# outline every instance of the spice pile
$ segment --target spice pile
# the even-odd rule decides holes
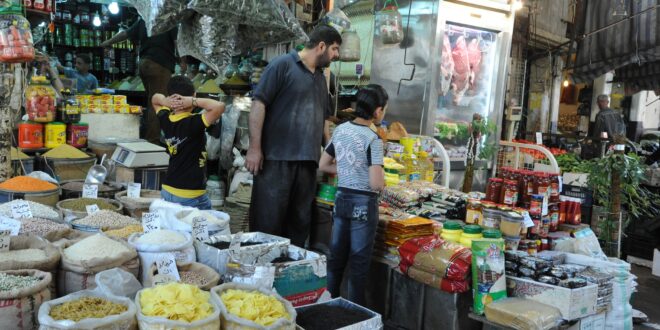
[[[4,273],[0,273],[0,292],[16,290],[31,287],[37,284],[41,279],[37,277],[31,276],[27,276],[13,275]]]
[[[10,159],[13,160],[21,160],[30,159],[31,157],[15,148],[16,147],[11,147],[11,154]]]
[[[56,185],[47,181],[39,179],[26,176],[17,176],[0,183],[0,189],[13,191],[30,192],[40,192],[58,189]]]
[[[38,218],[55,219],[59,219],[59,214],[53,209],[45,205],[30,201],[27,201],[30,207],[31,212],[34,217]],[[0,206],[0,215],[11,218],[12,216],[12,206],[23,201],[22,199],[17,199],[10,202],[5,203]]]
[[[142,225],[138,224],[134,225],[129,225],[119,229],[116,229],[108,230],[104,232],[106,235],[118,238],[127,239],[131,234],[136,233],[142,233],[143,229]]]
[[[70,246],[63,250],[64,256],[74,261],[78,261],[83,262],[88,261],[94,258],[104,258],[113,259],[119,257],[120,255],[131,251],[128,247],[112,239],[100,234],[97,234],[86,238]]]
[[[90,158],[90,155],[87,154],[70,145],[64,144],[50,150],[42,155],[44,158],[61,159],[75,159]]]
[[[140,293],[139,301],[142,314],[153,317],[163,317],[170,320],[179,321],[192,322],[206,318],[214,312],[214,307],[210,302],[210,293],[204,291],[193,285],[172,282],[167,284],[161,285],[151,288],[143,289]]]
[[[339,329],[351,325],[370,319],[371,315],[363,311],[324,304],[306,307],[298,312],[296,319],[297,325],[307,330]]]
[[[283,318],[287,320],[291,318],[284,306],[278,299],[273,296],[267,295],[257,291],[249,291],[232,289],[228,289],[221,294],[221,300],[226,307],[228,312],[240,318],[251,321],[263,326],[268,326]]]
[[[22,223],[20,231],[20,234],[30,234],[42,237],[48,236],[46,235],[53,232],[64,231],[70,229],[68,225],[57,223],[48,219],[38,218],[25,218],[18,220]]]
[[[111,228],[113,229],[125,227],[131,225],[139,225],[140,222],[130,217],[122,215],[112,211],[106,210],[102,210],[92,214],[91,214],[83,218],[74,220],[71,223],[74,225],[79,225],[102,228]]]
[[[82,198],[78,198],[74,199],[71,199],[63,201],[59,204],[61,208],[80,212],[86,212],[86,206],[93,205],[97,205],[100,210],[117,210],[117,206],[110,203],[102,199]]]
[[[115,303],[99,297],[83,297],[83,298],[63,303],[59,305],[52,307],[49,314],[50,317],[57,321],[62,320],[70,320],[76,322],[88,318],[102,318],[113,315],[117,315],[125,312],[129,309],[121,304]]]
[[[201,275],[197,272],[193,271],[179,271],[179,275],[182,283],[194,285],[199,286],[203,286],[207,284],[208,280]]]
[[[178,244],[183,243],[187,240],[185,236],[175,231],[169,230],[156,230],[140,236],[136,241],[136,243],[141,244],[157,245],[168,244]]]
[[[45,261],[46,257],[47,257],[44,251],[39,249],[24,249],[22,250],[13,250],[2,252],[0,252],[0,262],[13,261],[20,261],[25,263],[30,262],[35,262]]]

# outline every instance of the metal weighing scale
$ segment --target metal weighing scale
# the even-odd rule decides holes
[[[167,153],[165,148],[157,145],[146,142],[133,142],[129,143],[118,143],[112,157],[112,160],[124,166],[129,168],[150,167],[167,166],[169,162],[169,156]]]

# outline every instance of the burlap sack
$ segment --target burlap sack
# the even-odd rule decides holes
[[[60,260],[60,251],[52,244],[46,240],[40,237],[31,235],[20,235],[11,237],[10,250],[39,249],[44,251],[46,256],[43,260],[33,262],[29,262],[18,260],[10,260],[0,261],[0,271],[28,269],[35,269],[51,273],[52,277],[52,280],[49,285],[52,297],[56,297],[56,287],[55,282],[56,274]]]
[[[220,275],[215,271],[211,268],[201,263],[194,262],[187,265],[182,265],[177,267],[179,272],[186,271],[192,271],[198,273],[201,277],[205,279],[204,285],[199,286],[200,289],[208,291],[219,283],[220,279]],[[155,275],[157,275],[157,268],[155,264],[152,264],[148,275],[143,284],[144,288],[153,286],[153,280]]]
[[[68,236],[72,235],[73,229],[69,228],[65,228],[67,229],[63,229],[53,230],[49,232],[45,235],[40,237],[42,237],[50,242],[55,242],[60,240]]]
[[[134,248],[122,240],[111,238],[120,243],[128,248],[127,252],[121,254],[114,258],[94,258],[84,262],[73,260],[67,257],[63,251],[68,247],[82,240],[69,241],[64,243],[61,248],[62,261],[58,273],[57,284],[58,292],[61,296],[82,290],[88,289],[92,289],[96,287],[95,276],[99,272],[117,267],[123,269],[137,277],[140,269],[140,261]]]
[[[89,232],[85,232],[73,229],[71,229],[71,231],[65,235],[56,240],[51,240],[51,241],[55,247],[60,248],[66,244],[67,243],[73,241],[78,241],[89,236],[93,235],[94,233]]]
[[[38,312],[42,303],[51,299],[51,293],[48,287],[52,280],[52,276],[50,273],[32,269],[24,269],[26,270],[5,271],[1,272],[12,275],[41,277],[41,281],[30,287],[16,290],[0,292],[0,329],[8,329],[29,330],[38,328]]]

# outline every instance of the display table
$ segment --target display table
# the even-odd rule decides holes
[[[397,265],[381,258],[373,257],[370,269],[367,287],[367,303],[366,307],[381,314],[386,328],[408,329],[413,330],[420,329],[457,329],[480,329],[480,323],[468,317],[472,303],[471,291],[460,294],[447,293],[416,281],[406,276],[400,272]]]

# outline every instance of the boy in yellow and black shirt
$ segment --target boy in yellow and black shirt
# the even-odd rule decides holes
[[[161,94],[155,94],[152,99],[152,104],[157,115],[170,158],[167,173],[162,187],[161,194],[164,200],[201,209],[211,209],[211,203],[206,193],[206,140],[205,129],[217,121],[225,110],[224,103],[209,99],[195,97],[195,90],[191,80],[183,76],[174,76],[168,83],[168,97]],[[192,114],[193,108],[200,108],[206,111],[200,114]]]

